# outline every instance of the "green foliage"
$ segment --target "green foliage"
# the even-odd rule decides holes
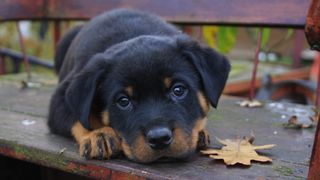
[[[211,47],[216,49],[220,52],[222,53],[226,53],[230,52],[235,45],[237,40],[237,36],[238,32],[236,27],[218,26],[203,26],[202,30],[203,38],[207,44]],[[293,29],[288,29],[286,36],[281,39],[279,39],[279,41],[272,45],[269,44],[269,42],[271,34],[271,28],[262,28],[261,41],[261,50],[264,51],[269,51],[283,42],[291,38],[293,34]],[[260,28],[247,28],[247,31],[254,41],[254,43],[257,43],[258,34],[260,30]]]
[[[237,28],[233,27],[223,27],[223,26],[218,28],[217,39],[217,45],[218,51],[222,52],[223,53],[228,53],[234,46],[236,42],[237,34]]]
[[[203,37],[204,39],[210,47],[217,49],[219,52],[224,53],[228,53],[234,46],[236,42],[237,34],[237,28],[233,27],[228,27],[222,26],[216,27],[218,26],[203,26]]]
[[[218,27],[214,26],[203,26],[202,28],[202,32],[204,40],[205,40],[210,47],[215,48],[216,48],[216,36],[218,29]]]
[[[260,30],[262,29],[261,40],[261,49],[264,50],[265,50],[268,44],[268,42],[270,38],[270,32],[271,32],[270,28],[255,28],[251,29],[252,28],[248,29],[249,34],[254,40],[256,44],[258,41],[258,35]]]
[[[292,37],[293,35],[294,30],[292,29],[288,29],[287,34],[285,38],[286,39],[288,39]]]
[[[17,49],[19,47],[18,40],[18,34],[17,32],[15,23],[11,23],[13,22],[9,23],[2,23],[0,29],[0,47],[5,47],[13,49]]]
[[[45,35],[44,39],[40,39],[39,35],[39,31],[41,23],[40,21],[34,22],[32,21],[30,25],[29,32],[30,30],[30,36],[24,38],[26,52],[29,56],[30,55],[38,57],[42,59],[53,59],[54,50],[53,37],[52,38],[53,31],[53,27],[52,23],[48,23],[48,30]],[[7,22],[2,24],[0,28],[0,47],[10,48],[11,49],[21,52],[21,47],[20,49],[18,30],[16,24],[16,22]]]
[[[263,50],[265,49],[268,42],[270,38],[270,28],[264,28],[262,29],[261,40],[261,49]]]
[[[271,30],[270,28],[262,28],[261,46],[261,50],[266,51],[266,52],[270,51],[283,43],[288,40],[293,36],[294,30],[292,29],[288,29],[287,32],[286,36],[280,39],[276,42],[275,43],[270,45],[269,42],[270,38]],[[249,34],[252,38],[253,36],[254,41],[257,43],[258,32],[260,28],[255,28],[253,29],[248,29]]]

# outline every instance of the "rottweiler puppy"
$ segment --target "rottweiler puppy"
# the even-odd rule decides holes
[[[187,35],[158,17],[138,11],[121,9],[104,13],[94,18],[84,25],[74,28],[65,35],[59,44],[55,58],[55,67],[59,77],[59,84],[51,99],[48,120],[51,132],[66,136],[73,136],[79,145],[80,155],[86,158],[107,159],[122,152],[126,157],[134,161],[145,163],[151,162],[163,157],[178,159],[187,159],[199,149],[205,148],[209,142],[209,137],[205,129],[210,103],[215,108],[226,82],[230,68],[229,63],[226,58],[210,48],[201,46]]]

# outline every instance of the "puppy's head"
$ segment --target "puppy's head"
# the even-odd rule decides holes
[[[93,57],[79,74],[71,81],[66,96],[69,104],[79,116],[80,121],[85,127],[90,128],[89,116],[93,113],[100,114],[104,125],[108,125],[115,129],[121,137],[123,151],[128,158],[140,162],[151,162],[162,157],[181,158],[186,158],[196,151],[199,131],[203,130],[206,122],[206,115],[209,109],[209,105],[216,107],[228,76],[230,65],[226,59],[211,49],[202,47],[186,36],[180,35],[175,37],[165,37],[143,36],[115,45],[104,52]]]

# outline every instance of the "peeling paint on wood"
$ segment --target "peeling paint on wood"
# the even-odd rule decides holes
[[[61,170],[76,174],[90,177],[96,179],[117,179],[117,177],[121,177],[127,179],[146,179],[136,175],[128,173],[120,172],[108,169],[109,168],[103,168],[100,166],[88,163],[89,164],[83,163],[71,162],[63,157],[59,157],[58,154],[53,154],[45,152],[35,149],[31,147],[29,148],[18,145],[11,142],[6,143],[6,142],[0,140],[0,154],[17,159],[28,161],[45,166],[49,167],[53,167]]]

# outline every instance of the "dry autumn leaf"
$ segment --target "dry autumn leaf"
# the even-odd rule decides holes
[[[257,100],[245,100],[241,102],[239,102],[239,105],[242,107],[250,107],[248,108],[261,107],[262,105],[262,103]]]
[[[314,123],[315,123],[319,122],[320,116],[320,112],[317,108],[313,107],[312,109],[314,113],[314,115],[309,117],[310,120]]]
[[[255,146],[251,143],[249,142],[254,140],[252,138],[236,139],[229,139],[221,140],[217,138],[217,139],[220,143],[224,145],[221,150],[215,149],[210,149],[202,151],[200,151],[204,154],[209,155],[210,158],[219,159],[223,159],[226,165],[233,165],[238,163],[246,165],[251,165],[251,160],[262,162],[271,162],[273,161],[269,157],[258,155],[256,151],[254,150],[269,149],[275,146],[275,144],[272,144],[260,146]]]
[[[315,126],[315,122],[314,119],[310,118],[311,123],[310,124],[298,123],[298,117],[295,115],[294,115],[290,117],[287,123],[284,123],[283,126],[284,128],[293,129],[304,129],[313,128]]]

